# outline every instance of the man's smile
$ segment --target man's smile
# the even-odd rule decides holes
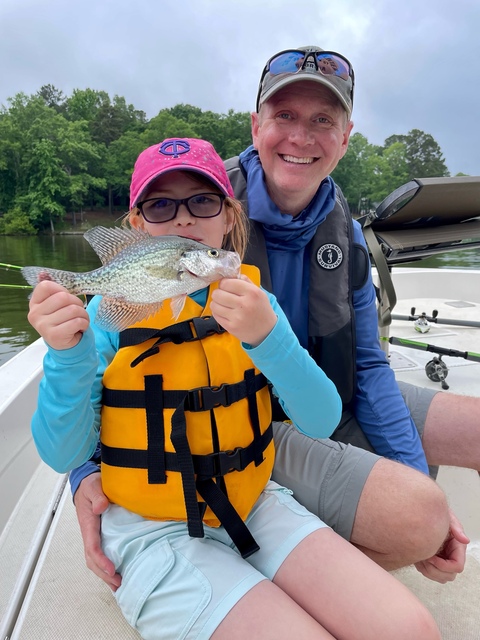
[[[280,154],[283,160],[286,162],[298,164],[312,164],[318,158],[310,157],[297,157],[289,155],[282,155]]]

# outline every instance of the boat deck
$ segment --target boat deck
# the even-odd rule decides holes
[[[2,408],[2,417],[9,416],[8,422],[15,420],[16,430],[0,430],[1,438],[15,453],[0,471],[2,487],[11,486],[18,475],[12,472],[20,467],[24,475],[28,464],[33,475],[14,512],[0,536],[0,553],[2,578],[0,582],[0,638],[12,640],[81,640],[138,639],[139,635],[125,622],[108,587],[86,568],[81,538],[68,485],[64,487],[65,477],[56,474],[38,461],[29,436],[29,417],[36,402],[36,387],[30,397],[11,408]],[[441,585],[424,578],[413,567],[394,572],[431,610],[445,640],[480,640],[480,611],[478,605],[480,578],[480,479],[476,471],[442,467],[437,480],[446,492],[451,506],[471,539],[465,571],[452,583]],[[393,278],[400,301],[395,309],[396,314],[409,314],[411,306],[430,315],[437,308],[440,317],[480,320],[480,301],[479,272],[466,272],[455,284],[455,299],[443,298],[447,273],[433,274],[424,290],[418,282],[421,301],[408,299],[408,268]],[[437,325],[424,335],[415,331],[412,322],[394,320],[389,330],[390,335],[467,351],[480,352],[479,328]],[[391,361],[397,378],[439,390],[441,385],[426,378],[425,365],[434,354],[390,345]],[[461,393],[480,396],[480,365],[458,358],[444,357],[450,370],[446,380],[451,388],[446,393]],[[10,366],[22,369],[22,379],[27,375],[29,353],[38,354],[43,348],[37,343],[20,354]],[[31,375],[36,381],[39,365],[36,359]]]
[[[86,568],[81,539],[69,488],[65,486],[42,552],[36,566],[14,629],[9,640],[45,640],[74,638],[78,640],[112,640],[123,639],[139,640],[140,636],[125,621],[109,588]],[[407,568],[394,572],[395,577],[404,583],[421,599],[434,615],[444,640],[480,640],[480,614],[478,606],[478,597],[480,581],[480,546],[477,539],[469,547],[465,571],[452,583],[444,585],[426,579],[413,568]],[[478,529],[478,513],[473,521],[471,505],[480,503],[480,482],[475,471],[443,468],[439,472],[438,482],[447,489],[451,503],[464,523],[467,533],[472,536]],[[36,477],[37,490],[44,483],[45,489],[52,486],[52,472],[43,467]],[[465,505],[463,511],[470,516],[470,520],[457,508],[461,504]]]

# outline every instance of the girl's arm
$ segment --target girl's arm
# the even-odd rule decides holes
[[[44,360],[44,377],[40,383],[38,406],[32,420],[32,434],[39,453],[43,460],[58,472],[66,472],[82,464],[91,458],[97,445],[99,430],[103,372],[117,350],[116,342],[117,334],[108,334],[92,324],[82,334],[80,340],[75,346],[64,349],[54,349],[48,345],[48,350]],[[93,319],[100,298],[93,300],[87,310],[88,315]]]

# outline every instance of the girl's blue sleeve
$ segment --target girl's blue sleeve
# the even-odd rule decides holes
[[[300,344],[287,319],[272,293],[267,293],[278,318],[276,325],[262,343],[255,348],[242,344],[256,366],[271,382],[285,412],[300,431],[312,437],[325,438],[331,435],[338,424],[342,410],[341,400],[334,384]]]
[[[40,456],[47,464],[60,473],[68,471],[82,464],[91,458],[97,446],[99,431],[103,373],[116,352],[118,343],[118,335],[102,331],[92,323],[100,299],[94,298],[87,309],[91,319],[91,324],[77,345],[70,349],[58,351],[49,347],[44,359],[44,376],[40,384],[37,409],[32,419],[32,430],[33,438]]]

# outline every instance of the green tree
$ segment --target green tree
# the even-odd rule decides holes
[[[408,165],[405,157],[406,151],[405,145],[400,142],[395,142],[386,149],[377,148],[377,152],[368,159],[366,169],[367,173],[370,177],[370,184],[368,196],[371,206],[376,206],[395,189],[408,181]]]
[[[6,211],[12,203],[16,194],[16,187],[20,177],[20,161],[23,147],[21,137],[15,127],[12,119],[5,108],[0,114],[0,213]]]
[[[36,235],[37,231],[30,221],[28,215],[17,206],[16,206],[6,212],[0,219],[0,234],[5,235]]]
[[[0,113],[0,190],[3,186],[0,197],[1,209],[5,211],[18,204],[36,229],[53,228],[56,222],[64,216],[67,210],[80,206],[96,191],[105,189],[106,183],[100,172],[105,147],[92,141],[86,122],[82,120],[73,122],[68,120],[54,108],[45,104],[45,99],[39,95],[29,97],[19,93],[10,102],[10,108]]]
[[[101,171],[106,180],[106,187],[109,210],[113,213],[113,196],[117,193],[123,193],[123,179],[119,185],[111,181],[111,176],[119,173],[115,168],[116,163],[112,154],[108,152],[109,147],[128,133],[134,131],[138,137],[144,130],[147,124],[146,116],[143,111],[137,110],[122,97],[115,95],[112,101],[106,92],[88,89],[84,90],[74,90],[71,97],[66,101],[68,118],[75,121],[82,121],[86,122],[93,141],[104,148]],[[101,184],[97,180],[92,186]],[[101,175],[95,171],[97,178]]]
[[[164,110],[178,120],[188,122],[196,132],[196,136],[211,142],[221,157],[225,159],[238,154],[251,144],[251,129],[250,114],[246,112],[236,112],[232,109],[226,114],[221,114],[210,111],[203,111],[197,107],[184,104],[179,104],[172,108]]]
[[[44,102],[47,107],[51,107],[58,113],[63,113],[65,110],[65,97],[62,91],[50,84],[46,85],[43,85],[36,95],[40,97]]]
[[[29,189],[22,195],[18,196],[16,200],[22,209],[26,210],[31,223],[36,228],[45,228],[48,224],[53,232],[55,221],[61,218],[65,212],[64,208],[59,201],[61,195],[66,189],[66,174],[62,169],[60,160],[57,155],[55,146],[52,140],[44,138],[32,143],[29,156],[24,165],[29,175]]]
[[[70,120],[83,120],[89,123],[93,122],[100,107],[104,103],[110,101],[107,92],[94,90],[88,88],[84,90],[74,89],[71,96],[66,101],[66,117]]]
[[[376,156],[378,148],[370,144],[365,136],[357,132],[351,136],[348,149],[346,154],[332,173],[332,177],[342,190],[349,204],[351,211],[355,214],[359,212],[365,201],[369,201],[371,197],[373,177],[370,172],[371,160],[372,156]]]
[[[251,144],[250,113],[230,110],[225,115],[184,103],[161,111],[148,121],[144,112],[136,109],[121,96],[110,97],[105,91],[75,89],[68,98],[52,84],[46,84],[34,95],[18,94],[8,101],[8,107],[0,107],[0,212],[3,216],[0,233],[16,229],[23,233],[54,226],[67,212],[108,202],[112,212],[114,199],[127,207],[131,174],[136,157],[143,149],[168,137],[188,137],[208,139],[224,159],[237,154]],[[391,135],[381,147],[370,144],[365,136],[357,132],[351,137],[348,151],[332,175],[343,191],[353,212],[373,206],[402,184],[415,177],[444,176],[449,174],[440,148],[431,135],[413,128],[407,135]]]
[[[117,95],[111,100],[108,94],[104,91],[98,91],[90,89],[74,90],[71,97],[65,101],[66,117],[70,120],[75,121],[82,120],[87,122],[93,140],[108,147],[113,141],[119,139],[126,131],[135,130],[139,132],[144,130],[147,122],[145,112],[135,109],[133,105],[127,103],[125,98]]]
[[[163,109],[154,117],[149,121],[145,130],[141,135],[141,140],[144,144],[144,148],[150,146],[159,142],[166,138],[175,137],[197,138],[201,137],[195,128],[187,121],[178,118],[171,114],[169,109]]]
[[[123,136],[116,140],[108,147],[104,167],[104,173],[107,183],[111,188],[110,201],[114,195],[124,203],[126,208],[128,208],[128,197],[131,177],[135,161],[140,152],[149,144],[144,141],[145,132],[141,138],[136,132],[128,131]]]
[[[398,142],[403,143],[406,148],[406,161],[408,165],[408,179],[431,177],[437,177],[450,176],[440,147],[431,135],[424,132],[418,129],[412,129],[407,135],[395,135],[391,136],[385,140],[384,149],[390,147],[393,143]]]

